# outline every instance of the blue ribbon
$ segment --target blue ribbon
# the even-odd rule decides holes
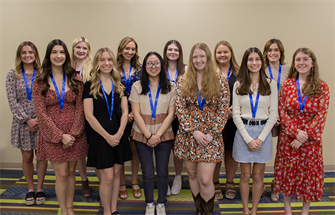
[[[253,119],[255,118],[258,106],[259,98],[260,95],[258,91],[257,94],[256,98],[255,105],[254,107],[253,102],[252,94],[249,93],[250,104],[252,113],[252,117]]]
[[[297,76],[296,80],[297,90],[298,97],[299,107],[302,112],[304,109],[305,104],[307,100],[307,96],[305,96],[302,102],[302,98],[300,90],[299,78]]]
[[[114,84],[112,81],[112,89],[111,93],[112,95],[111,102],[111,106],[109,106],[108,99],[105,91],[103,87],[103,85],[100,79],[101,88],[103,92],[104,97],[107,105],[108,115],[109,115],[109,119],[112,120],[113,109],[114,103]]]
[[[278,75],[277,85],[278,93],[279,93],[280,86],[281,72],[282,66],[283,65],[279,64],[279,68]],[[269,63],[268,70],[269,68],[269,73],[272,80],[273,78],[273,76],[270,64]]]
[[[231,70],[231,65],[230,65],[226,79],[228,83],[229,81]]]
[[[199,89],[197,91],[197,98],[200,111],[201,110],[202,110],[205,104],[206,98],[205,96],[202,100],[201,102],[201,99]]]
[[[127,81],[127,79],[124,69],[121,63],[122,68],[123,78],[126,86],[127,94],[130,94],[131,88],[131,77],[132,65],[130,65],[129,73],[129,77]]]
[[[59,91],[52,73],[50,73],[50,76],[54,86],[58,99],[61,110],[58,112],[62,112],[64,105],[65,90],[65,86],[66,78],[65,72],[63,72],[63,76],[62,89],[62,98],[60,95]]]
[[[176,69],[175,77],[173,82],[176,83],[178,74],[178,66]],[[167,69],[167,75],[169,80],[171,81],[170,74],[169,76],[169,72]]]
[[[31,87],[30,91],[29,88],[25,72],[23,66],[22,68],[22,72],[24,79],[26,89],[27,95],[27,99],[30,100],[31,100],[32,96],[32,90],[33,84],[35,77],[35,69],[34,67],[33,74],[31,83]]]
[[[149,91],[148,91],[150,103],[152,116],[152,119],[156,119],[155,118],[157,108],[158,100],[161,87],[161,84],[159,83],[156,95],[155,104],[153,104],[151,92],[150,85],[149,81],[148,80],[148,85]]]

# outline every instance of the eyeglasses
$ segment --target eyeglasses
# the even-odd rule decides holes
[[[148,62],[147,61],[146,66],[150,68],[154,66],[157,67],[161,66],[161,63],[159,62],[151,63],[153,62]]]

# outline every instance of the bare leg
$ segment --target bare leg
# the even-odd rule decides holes
[[[307,202],[303,202],[303,206],[301,215],[308,215],[309,213],[310,203],[312,202],[309,201]]]
[[[249,194],[249,183],[251,172],[251,164],[249,163],[240,163],[241,169],[240,186],[240,190],[242,202],[243,208],[243,214],[249,214],[248,202]]]
[[[43,160],[39,161],[38,160],[36,166],[38,178],[37,191],[38,192],[44,192],[43,185],[45,177],[45,176],[47,169],[47,163],[48,165],[47,161]],[[44,198],[38,198],[35,200],[40,200]]]
[[[110,215],[111,213],[111,207],[112,193],[112,189],[114,177],[114,167],[110,167],[112,168],[102,169],[99,170],[101,178],[100,183],[99,194],[100,192],[100,200],[104,207],[104,215]]]
[[[59,205],[61,209],[62,215],[68,215],[67,210],[67,198],[66,200],[67,195],[67,191],[68,171],[68,163],[66,162],[64,163],[51,163],[55,173],[56,178],[55,187],[56,194]]]
[[[87,181],[88,178],[87,177],[86,162],[86,158],[83,158],[79,160],[77,164],[79,166],[77,166],[79,171],[80,177],[81,175],[81,180],[83,181]]]
[[[139,163],[140,163],[139,160],[137,152],[135,145],[135,142],[131,137],[130,141],[130,145],[132,153],[131,167],[132,175],[132,186],[134,190],[139,189],[141,188],[137,185],[135,184],[138,184],[138,179]],[[123,185],[125,183],[124,181]]]
[[[176,174],[177,175],[181,175],[183,164],[184,160],[183,162],[183,159],[179,159],[178,157],[174,156],[174,166]],[[172,147],[173,155],[174,153],[174,146],[175,140],[174,138]]]
[[[207,202],[212,198],[213,198],[215,191],[213,180],[214,168],[215,170],[216,163],[212,163],[206,162],[208,163],[203,162],[199,162],[197,166],[197,174],[200,190],[200,194],[203,199]]]
[[[225,151],[225,159],[224,159],[226,170],[226,175],[227,181],[232,182],[234,180],[236,172],[238,166],[238,162],[235,161],[232,156],[232,151]],[[233,187],[233,185],[230,186]]]
[[[121,166],[123,165],[115,164],[114,165],[114,178],[112,186],[111,206],[111,212],[117,211],[117,203],[119,191],[120,183],[120,174]]]
[[[197,172],[197,163],[194,163],[190,161],[186,160],[185,161],[185,165],[188,172],[189,182],[191,190],[191,191],[195,197],[200,191],[200,186],[198,181]]]
[[[253,199],[251,214],[253,215],[257,215],[257,210],[258,204],[260,200],[262,194],[263,188],[263,181],[264,177],[265,163],[254,163],[253,165],[252,176],[253,180],[252,193],[252,201]]]
[[[291,197],[286,196],[283,194],[284,205],[285,209],[285,215],[292,215],[291,206]]]
[[[21,149],[22,159],[22,170],[26,180],[28,187],[28,192],[34,192],[33,176],[34,172],[33,157],[34,157],[32,149],[31,151],[25,151]],[[27,199],[30,200],[34,198],[32,198]]]
[[[73,161],[68,163],[68,177],[67,184],[66,199],[67,209],[68,215],[74,215],[73,207],[73,203],[75,187],[75,172],[77,164],[77,161]]]

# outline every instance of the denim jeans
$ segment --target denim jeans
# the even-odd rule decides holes
[[[143,177],[144,191],[146,203],[154,202],[153,196],[154,190],[154,177],[155,173],[153,157],[153,150],[155,154],[156,164],[156,168],[158,179],[158,198],[157,203],[166,203],[167,190],[168,186],[168,166],[169,160],[172,144],[172,140],[169,140],[159,143],[156,147],[152,148],[145,144],[141,142],[135,141],[135,144],[141,166]]]

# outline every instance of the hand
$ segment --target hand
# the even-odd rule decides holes
[[[128,124],[132,123],[134,121],[134,117],[132,112],[128,114]]]
[[[232,118],[233,114],[232,110],[233,106],[231,106],[230,108],[229,106],[228,113],[228,119]]]
[[[207,134],[205,135],[206,139],[206,144],[207,146],[209,142],[210,143],[213,139],[213,137],[209,134]]]
[[[251,151],[255,151],[259,150],[260,146],[261,146],[259,142],[260,141],[259,139],[255,140],[254,139],[252,140],[248,143],[248,150]]]
[[[298,141],[300,140],[294,139],[290,144],[292,148],[297,149],[299,149],[302,144],[302,142]]]
[[[28,131],[32,132],[36,132],[38,128],[38,122],[36,118],[35,119],[31,119],[27,121],[27,123],[29,127]]]
[[[199,146],[199,147],[203,147],[207,145],[208,143],[208,141],[206,135],[199,131],[194,131],[193,134],[194,139],[196,140]]]
[[[307,133],[305,131],[299,130],[299,132],[297,136],[296,135],[296,139],[300,141],[302,143],[306,142],[308,138],[308,137]]]
[[[70,147],[74,144],[75,138],[71,135],[67,134],[63,134],[62,140],[63,146],[62,145],[63,149],[66,149]]]
[[[158,135],[154,134],[153,134],[149,140],[148,139],[147,145],[153,148],[154,147],[156,147],[161,141]]]
[[[276,127],[280,125],[280,117],[278,115],[276,123],[275,122],[274,127]]]
[[[119,140],[117,136],[118,135],[108,135],[106,138],[107,143],[112,147],[114,147],[118,145],[119,144]]]

